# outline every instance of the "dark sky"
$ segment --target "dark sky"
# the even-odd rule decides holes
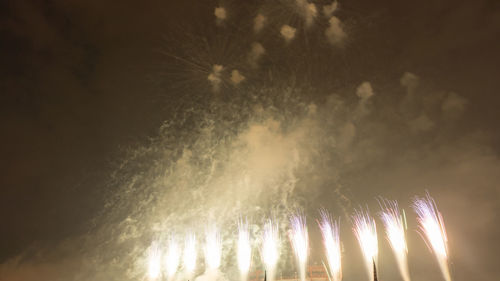
[[[2,223],[0,234],[0,263],[5,263],[23,253],[26,260],[40,248],[45,249],[88,231],[92,220],[104,207],[109,191],[110,174],[122,159],[126,148],[147,142],[158,135],[160,125],[172,118],[190,97],[185,87],[176,89],[167,85],[176,83],[176,76],[162,75],[173,61],[161,51],[183,48],[183,30],[202,25],[214,25],[213,8],[219,4],[215,1],[127,1],[34,1],[4,1],[0,6],[0,130],[1,134],[0,219]],[[497,165],[500,148],[500,136],[497,129],[500,118],[500,51],[500,6],[498,1],[404,0],[350,0],[340,2],[339,18],[345,22],[347,41],[335,66],[344,68],[338,72],[339,89],[353,89],[364,80],[371,81],[376,92],[390,89],[389,81],[396,85],[404,72],[414,73],[424,81],[427,88],[456,92],[468,100],[467,118],[462,119],[454,134],[458,137],[476,129],[486,135],[491,155]],[[236,1],[221,1],[222,5],[235,9],[265,6],[265,1],[241,5]],[[494,197],[489,201],[497,212],[500,192],[498,180],[496,186],[481,195]],[[494,257],[493,253],[480,253],[483,258]],[[499,250],[498,238],[490,241]],[[491,221],[500,222],[496,213]],[[484,267],[493,272],[492,263]],[[489,247],[482,247],[480,251],[488,251]],[[211,38],[211,33],[201,35]]]

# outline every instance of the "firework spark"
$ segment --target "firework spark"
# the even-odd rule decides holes
[[[431,250],[435,254],[444,278],[447,281],[451,281],[451,278],[448,266],[448,255],[447,238],[444,223],[441,215],[437,208],[434,200],[433,200],[428,193],[425,198],[416,198],[413,205],[414,209],[417,214],[417,218],[422,236],[426,238],[426,242]]]
[[[183,256],[183,265],[186,272],[190,275],[193,273],[196,267],[197,254],[196,245],[196,238],[194,234],[187,234],[185,240]]]
[[[169,240],[168,244],[168,248],[165,259],[166,263],[166,270],[167,278],[170,279],[174,276],[177,271],[179,265],[180,257],[180,250],[176,241],[173,237]]]
[[[376,225],[374,219],[369,215],[368,211],[356,210],[353,216],[354,227],[353,230],[356,236],[360,246],[363,254],[370,279],[374,281],[374,264],[376,264],[378,256],[378,242],[377,238]]]
[[[205,249],[204,248],[205,254],[205,261],[206,269],[211,270],[217,270],[221,264],[222,250],[222,246],[220,234],[215,226],[213,225],[208,228],[206,232]]]
[[[306,268],[309,250],[309,241],[305,215],[298,214],[291,217],[290,222],[292,228],[290,234],[290,238],[292,246],[296,256],[299,267],[300,275],[302,281],[305,281],[306,277]]]
[[[161,271],[161,252],[159,248],[158,243],[154,242],[151,246],[149,250],[148,265],[148,276],[150,280],[155,280],[160,277]]]
[[[273,281],[277,263],[279,258],[279,249],[280,241],[277,224],[271,220],[268,220],[264,227],[263,239],[262,252],[262,259],[266,269],[267,275],[270,281]]]
[[[401,274],[404,281],[410,281],[410,278],[407,260],[407,255],[408,251],[406,239],[406,222],[405,217],[401,215],[400,210],[396,201],[381,199],[380,204],[382,208],[380,215],[384,225],[387,238],[396,258],[397,263]]]
[[[250,267],[251,257],[251,251],[250,238],[248,230],[248,225],[247,221],[240,220],[239,225],[238,223],[239,228],[238,245],[238,264],[239,268],[242,278],[242,280],[246,280],[247,275]]]
[[[321,217],[321,222],[318,221],[319,226],[322,234],[325,251],[330,272],[333,281],[342,281],[341,258],[341,252],[339,234],[339,224],[331,219],[331,217],[325,210],[320,211]]]

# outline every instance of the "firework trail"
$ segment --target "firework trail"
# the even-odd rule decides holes
[[[250,238],[248,230],[248,222],[246,221],[240,220],[238,226],[239,231],[238,242],[238,265],[240,272],[242,281],[246,280],[247,275],[250,267],[251,257],[251,251]]]
[[[207,270],[217,270],[221,264],[222,250],[222,243],[221,239],[220,234],[215,225],[212,225],[207,229],[206,234],[205,247],[204,252],[205,250],[205,265]]]
[[[153,242],[149,250],[148,263],[148,278],[151,280],[155,280],[160,277],[161,273],[161,250],[160,250],[157,242]]]
[[[368,211],[364,211],[362,210],[356,210],[353,216],[353,221],[354,225],[353,230],[356,236],[363,254],[365,261],[366,267],[368,271],[370,280],[374,280],[375,266],[377,262],[378,254],[378,243],[375,220],[369,215]]]
[[[425,198],[416,198],[413,203],[413,207],[417,215],[417,219],[422,236],[426,238],[426,242],[430,249],[435,255],[444,278],[447,281],[451,281],[451,278],[448,266],[448,256],[447,237],[443,220],[441,214],[438,210],[435,202],[433,198],[432,199],[428,193]]]
[[[273,281],[279,256],[279,249],[280,241],[277,223],[269,219],[264,226],[263,240],[262,251],[262,260],[265,266],[267,274],[269,281]]]
[[[188,276],[191,276],[196,268],[197,253],[196,246],[196,236],[193,234],[187,234],[185,240],[183,256],[183,265],[186,272]]]
[[[321,219],[318,223],[322,234],[324,247],[331,276],[333,281],[342,281],[341,256],[341,252],[339,234],[339,225],[336,221],[334,222],[331,217],[325,210],[320,211]]]
[[[409,269],[408,268],[407,255],[408,251],[406,237],[406,220],[404,216],[404,210],[401,216],[400,210],[396,201],[381,199],[380,204],[382,208],[380,215],[381,218],[385,227],[385,232],[390,245],[393,251],[401,274],[404,281],[410,281]]]
[[[307,262],[309,251],[309,241],[308,232],[307,228],[305,215],[301,214],[296,214],[291,217],[290,222],[292,228],[290,234],[290,238],[292,246],[296,256],[299,267],[301,281],[305,281],[306,277],[306,270]]]
[[[176,241],[173,237],[169,240],[168,245],[168,249],[167,251],[165,260],[166,264],[166,270],[167,278],[170,279],[174,276],[177,271],[179,265],[180,259],[180,250]]]

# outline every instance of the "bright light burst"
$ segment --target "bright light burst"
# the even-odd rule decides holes
[[[419,227],[422,235],[426,238],[428,245],[436,257],[445,280],[447,281],[451,281],[451,278],[448,266],[448,255],[447,238],[444,223],[441,215],[438,210],[434,200],[430,196],[428,193],[425,198],[416,198],[413,205],[414,209],[417,214],[417,219],[419,223]]]
[[[332,220],[330,215],[325,210],[320,211],[321,217],[321,222],[317,221],[321,230],[325,252],[327,259],[330,272],[333,281],[338,281],[342,280],[341,259],[341,252],[339,234],[339,224],[335,221]]]
[[[165,260],[166,264],[166,272],[167,276],[169,279],[173,277],[177,271],[179,265],[180,259],[180,250],[176,241],[174,237],[169,238],[168,247],[166,254]]]
[[[205,260],[206,268],[210,270],[217,270],[221,264],[222,250],[222,244],[220,234],[215,225],[211,225],[213,226],[208,227],[206,231],[205,250],[204,248],[205,256]]]
[[[291,228],[290,237],[291,243],[299,265],[300,276],[302,281],[305,281],[306,275],[306,268],[309,251],[309,240],[308,233],[305,216],[302,214],[295,214],[290,219]]]
[[[251,251],[250,238],[248,230],[248,225],[247,221],[240,220],[238,226],[239,231],[238,242],[238,264],[241,275],[243,280],[245,279],[250,267],[251,257]]]
[[[376,229],[376,225],[374,219],[369,215],[368,211],[356,210],[353,216],[353,220],[354,224],[353,230],[356,236],[362,251],[370,278],[373,280],[374,276],[374,266],[377,262],[378,254],[378,242]]]
[[[183,261],[183,265],[185,270],[188,274],[192,274],[194,271],[196,267],[197,254],[196,245],[196,236],[193,234],[187,234],[185,238],[184,244]]]
[[[148,275],[149,279],[154,280],[155,280],[160,277],[161,271],[161,252],[160,250],[157,242],[153,242],[151,246],[150,245],[148,260]]]
[[[410,278],[407,260],[407,255],[408,251],[406,239],[406,221],[405,217],[401,215],[400,210],[396,201],[381,199],[380,203],[382,208],[380,215],[385,227],[385,232],[390,245],[395,255],[403,280],[408,281],[410,280]]]
[[[263,240],[262,251],[262,260],[266,268],[267,273],[267,277],[268,277],[270,281],[274,280],[274,276],[276,268],[277,263],[279,258],[279,250],[280,240],[279,236],[278,227],[276,223],[269,219],[264,226]]]

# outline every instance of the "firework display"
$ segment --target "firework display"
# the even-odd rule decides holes
[[[306,271],[309,248],[309,238],[307,229],[306,220],[304,215],[295,215],[291,217],[290,222],[291,226],[290,239],[294,252],[296,256],[299,269],[300,277],[301,281],[305,281],[306,277]]]
[[[325,252],[326,255],[330,273],[333,281],[338,281],[342,280],[341,255],[341,250],[339,234],[339,226],[338,222],[332,220],[329,214],[325,210],[321,210],[321,221],[319,222],[319,226],[321,230]]]
[[[378,256],[378,241],[377,237],[376,224],[374,219],[369,215],[368,211],[356,210],[353,216],[353,230],[361,248],[365,261],[366,267],[368,271],[370,277],[374,278]]]

